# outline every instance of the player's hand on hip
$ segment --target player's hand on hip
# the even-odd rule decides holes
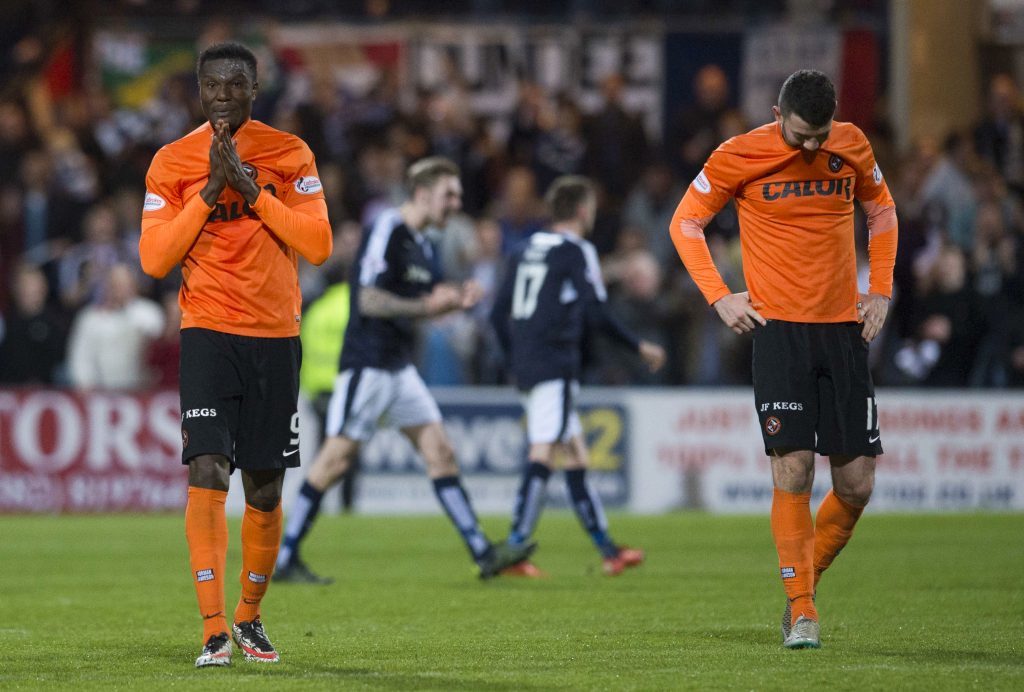
[[[217,133],[216,140],[218,144],[218,152],[222,162],[227,183],[231,187],[239,192],[251,206],[259,195],[260,188],[253,179],[249,177],[238,154],[226,123],[219,121],[217,125]]]
[[[440,283],[435,285],[430,294],[426,296],[424,304],[427,315],[432,316],[437,316],[460,308],[463,300],[462,291],[460,288],[448,283]]]
[[[640,342],[639,347],[639,354],[647,366],[650,372],[654,373],[661,369],[664,365],[666,360],[666,354],[664,349],[658,344],[645,340]]]
[[[713,306],[724,323],[736,333],[741,334],[752,331],[757,324],[766,325],[766,320],[753,307],[749,297],[749,293],[745,291],[724,296],[714,303]]]
[[[862,337],[865,341],[870,343],[880,332],[885,320],[890,302],[888,298],[879,294],[871,293],[869,294],[859,294],[857,306],[859,316],[863,324]]]
[[[484,290],[480,283],[473,278],[464,282],[461,287],[461,294],[462,298],[460,307],[464,310],[472,308],[480,302],[484,295]]]

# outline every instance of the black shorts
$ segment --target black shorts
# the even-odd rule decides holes
[[[299,466],[299,421],[297,409],[301,347],[299,337],[269,338],[242,336],[199,328],[188,328],[181,331],[180,398],[182,414],[182,464],[201,454],[216,454],[226,456],[234,467],[249,470],[281,469]]]
[[[822,455],[875,456],[882,454],[874,389],[868,365],[868,346],[861,335],[862,326],[856,323],[800,323],[770,320],[766,326],[756,328],[753,337],[753,378],[756,407],[767,454],[773,449],[813,450]]]

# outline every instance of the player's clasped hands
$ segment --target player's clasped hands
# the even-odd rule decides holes
[[[859,294],[857,306],[859,315],[863,325],[862,336],[866,342],[870,343],[879,333],[884,323],[889,304],[889,299],[879,294]]]
[[[753,331],[757,324],[766,325],[766,320],[753,307],[749,297],[749,293],[745,291],[724,296],[717,301],[713,305],[723,322],[737,334],[741,334]]]
[[[216,149],[227,185],[241,193],[249,204],[254,203],[259,193],[259,187],[246,172],[231,136],[229,125],[221,119],[216,125],[213,140],[213,145]],[[213,162],[211,153],[211,178],[213,174]]]

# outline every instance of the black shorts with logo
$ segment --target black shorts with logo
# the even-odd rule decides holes
[[[803,323],[769,320],[766,326],[758,327],[753,333],[753,378],[756,407],[767,454],[773,449],[813,450],[822,455],[874,456],[882,454],[874,389],[868,365],[868,345],[861,336],[862,326],[856,323]]]
[[[182,463],[187,464],[191,458],[204,454],[218,454],[227,457],[235,467],[245,470],[281,469],[299,466],[298,440],[299,421],[297,409],[301,347],[299,337],[270,338],[243,336],[199,328],[185,328],[181,333],[180,399],[182,414]]]

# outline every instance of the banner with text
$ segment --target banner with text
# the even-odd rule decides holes
[[[1018,394],[950,392],[902,392],[881,390],[877,398],[880,434],[885,453],[878,458],[876,483],[871,505],[873,511],[1024,510],[1024,397]],[[686,390],[678,393],[634,393],[626,400],[634,423],[631,448],[633,489],[630,508],[643,512],[658,512],[680,508],[704,509],[716,512],[766,512],[771,504],[772,490],[769,467],[750,391],[719,392]],[[831,485],[828,460],[818,457],[814,490],[815,501],[823,497]]]
[[[144,511],[179,510],[186,500],[186,473],[180,462],[180,416],[176,392],[134,394],[25,390],[0,390],[0,513]],[[652,513],[684,508],[723,512],[767,512],[772,494],[769,469],[749,390],[693,390],[585,389],[580,408],[592,458],[592,481],[610,508]],[[1024,510],[1024,395],[1003,393],[882,391],[877,400],[884,455],[879,458],[872,511]],[[511,510],[526,450],[521,409],[511,389],[436,389],[453,448],[478,512],[506,514]],[[371,513],[439,512],[430,482],[409,443],[394,430],[382,430],[362,450],[356,510]],[[830,486],[828,460],[819,459],[814,494],[819,499]],[[559,477],[549,484],[550,504],[565,507],[564,484]],[[286,476],[285,510],[305,472],[297,469]],[[235,481],[229,499],[229,512],[241,513],[241,483]],[[309,468],[317,448],[303,438],[303,468]],[[303,418],[304,429],[315,428],[311,420]]]
[[[75,512],[156,511],[181,508],[185,504],[187,475],[180,461],[181,437],[178,393],[165,391],[144,394],[84,393],[48,390],[0,390],[0,512]]]

